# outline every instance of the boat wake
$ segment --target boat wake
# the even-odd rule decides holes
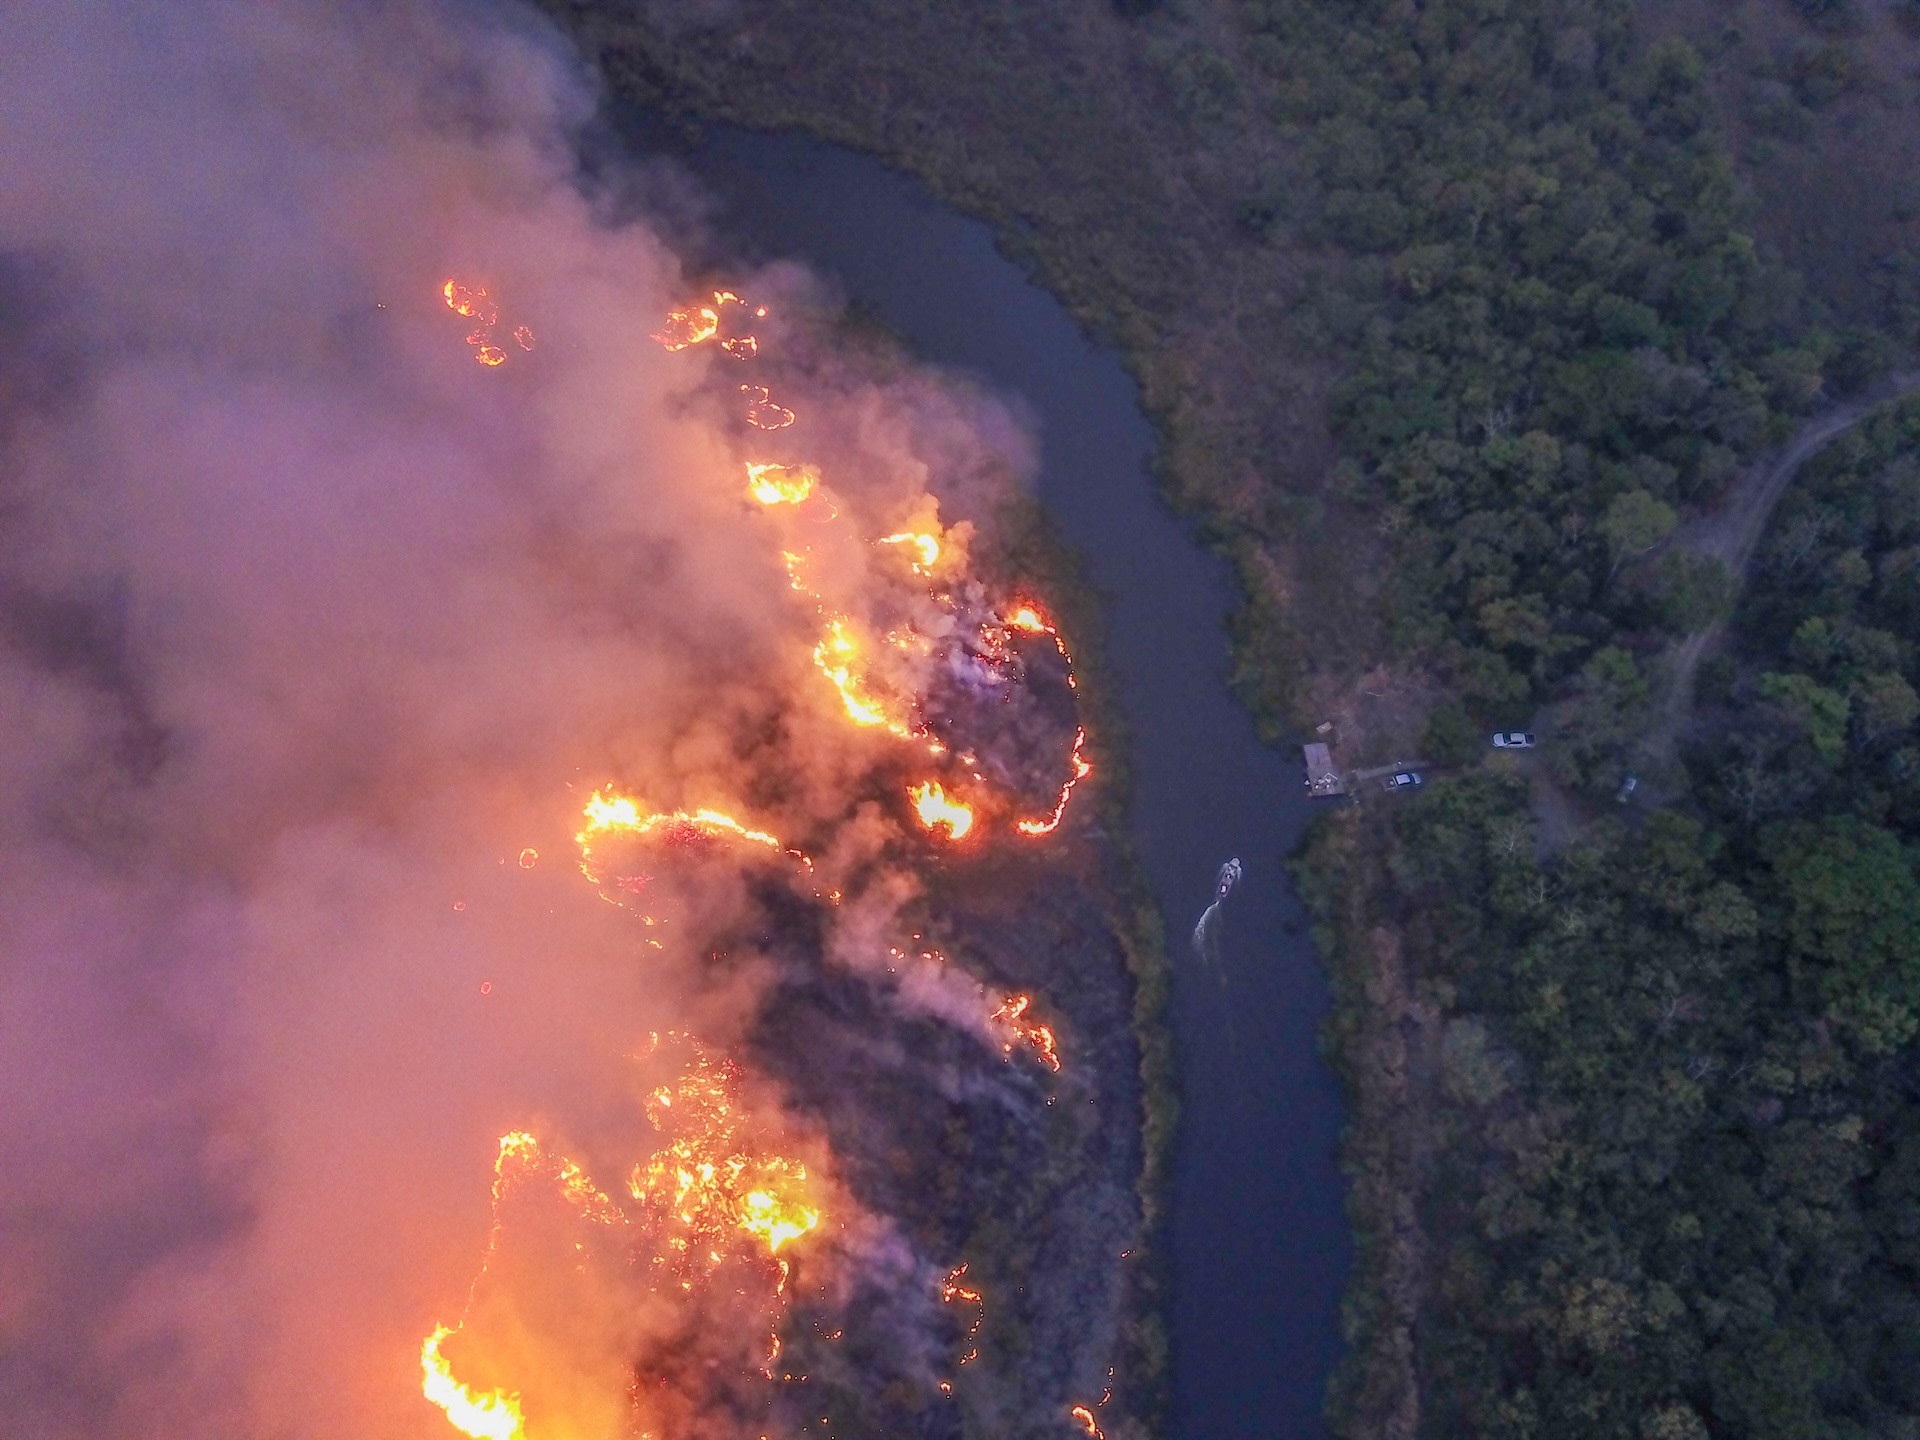
[[[1217,971],[1220,965],[1217,935],[1217,923],[1222,904],[1243,875],[1243,868],[1238,858],[1232,858],[1222,866],[1217,879],[1214,899],[1198,920],[1192,933],[1192,943],[1197,958]]]

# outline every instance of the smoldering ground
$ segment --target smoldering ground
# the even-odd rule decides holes
[[[790,268],[756,277],[786,359],[757,371],[812,433],[743,438],[730,358],[666,353],[648,336],[695,288],[656,229],[581,188],[570,136],[594,101],[572,57],[514,12],[345,4],[80,6],[25,3],[0,19],[0,1085],[0,1413],[20,1436],[444,1434],[418,1394],[421,1335],[458,1314],[489,1229],[489,1166],[502,1132],[537,1123],[614,1189],[646,1137],[632,1055],[649,1031],[689,1030],[721,1049],[783,1044],[764,1007],[803,990],[853,1051],[881,1039],[903,1094],[973,1095],[1038,1157],[1043,1087],[1031,1078],[965,1080],[1001,1059],[964,1027],[923,1043],[954,991],[817,981],[846,928],[794,921],[830,885],[906,921],[925,847],[889,809],[891,778],[808,665],[817,626],[738,483],[743,458],[813,459],[876,525],[976,514],[1032,459],[1013,422],[984,398],[915,373],[870,374],[785,317],[831,303]],[[812,1167],[837,1227],[806,1279],[817,1305],[859,1308],[894,1348],[846,1371],[921,1384],[953,1336],[925,1277],[968,1232],[962,1207],[902,1231],[878,1200],[836,1177],[834,1145],[897,1153],[901,1139],[846,1100],[801,1104],[794,1091],[834,1070],[829,1047],[816,1066],[789,1053],[754,1093],[760,1124]],[[587,794],[606,783],[669,807],[729,804],[822,855],[813,888],[716,867],[661,881],[677,920],[657,947],[578,873],[573,835]],[[570,1306],[566,1385],[606,1387],[648,1342],[695,1379],[649,1410],[687,1433],[727,1434],[753,1395],[710,1378],[743,1365],[722,1305],[698,1325],[621,1283]],[[444,279],[485,286],[518,343],[490,370],[439,291]],[[888,560],[869,557],[834,581],[879,615]]]

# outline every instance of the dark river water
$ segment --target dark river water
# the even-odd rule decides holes
[[[971,373],[1022,398],[1041,427],[1040,496],[1104,593],[1110,655],[1133,731],[1133,834],[1174,953],[1173,1015],[1183,1107],[1171,1200],[1173,1432],[1184,1440],[1318,1436],[1324,1383],[1338,1349],[1337,1302],[1350,1251],[1334,1154],[1340,1116],[1336,1086],[1315,1051],[1327,991],[1283,862],[1311,816],[1300,761],[1263,747],[1226,687],[1229,574],[1157,497],[1147,469],[1155,437],[1115,353],[1092,342],[1063,307],[995,249],[988,227],[941,205],[918,183],[866,157],[804,139],[714,128],[696,145],[674,143],[630,116],[620,126],[644,151],[676,153],[717,200],[714,231],[752,259],[797,258],[833,278],[852,299],[929,360]],[[1197,964],[1186,939],[1228,857],[1241,859],[1246,876],[1224,908],[1218,968]]]

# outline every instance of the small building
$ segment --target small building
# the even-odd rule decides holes
[[[1303,746],[1306,769],[1306,784],[1310,793],[1317,795],[1339,795],[1345,790],[1340,776],[1333,764],[1329,746],[1324,743],[1310,743]]]

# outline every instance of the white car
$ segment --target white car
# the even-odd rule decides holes
[[[1419,787],[1424,782],[1418,773],[1410,771],[1401,771],[1385,778],[1382,783],[1385,790],[1394,791]]]
[[[1514,732],[1498,732],[1492,735],[1492,747],[1499,749],[1528,749],[1535,748],[1535,737],[1532,733]]]

